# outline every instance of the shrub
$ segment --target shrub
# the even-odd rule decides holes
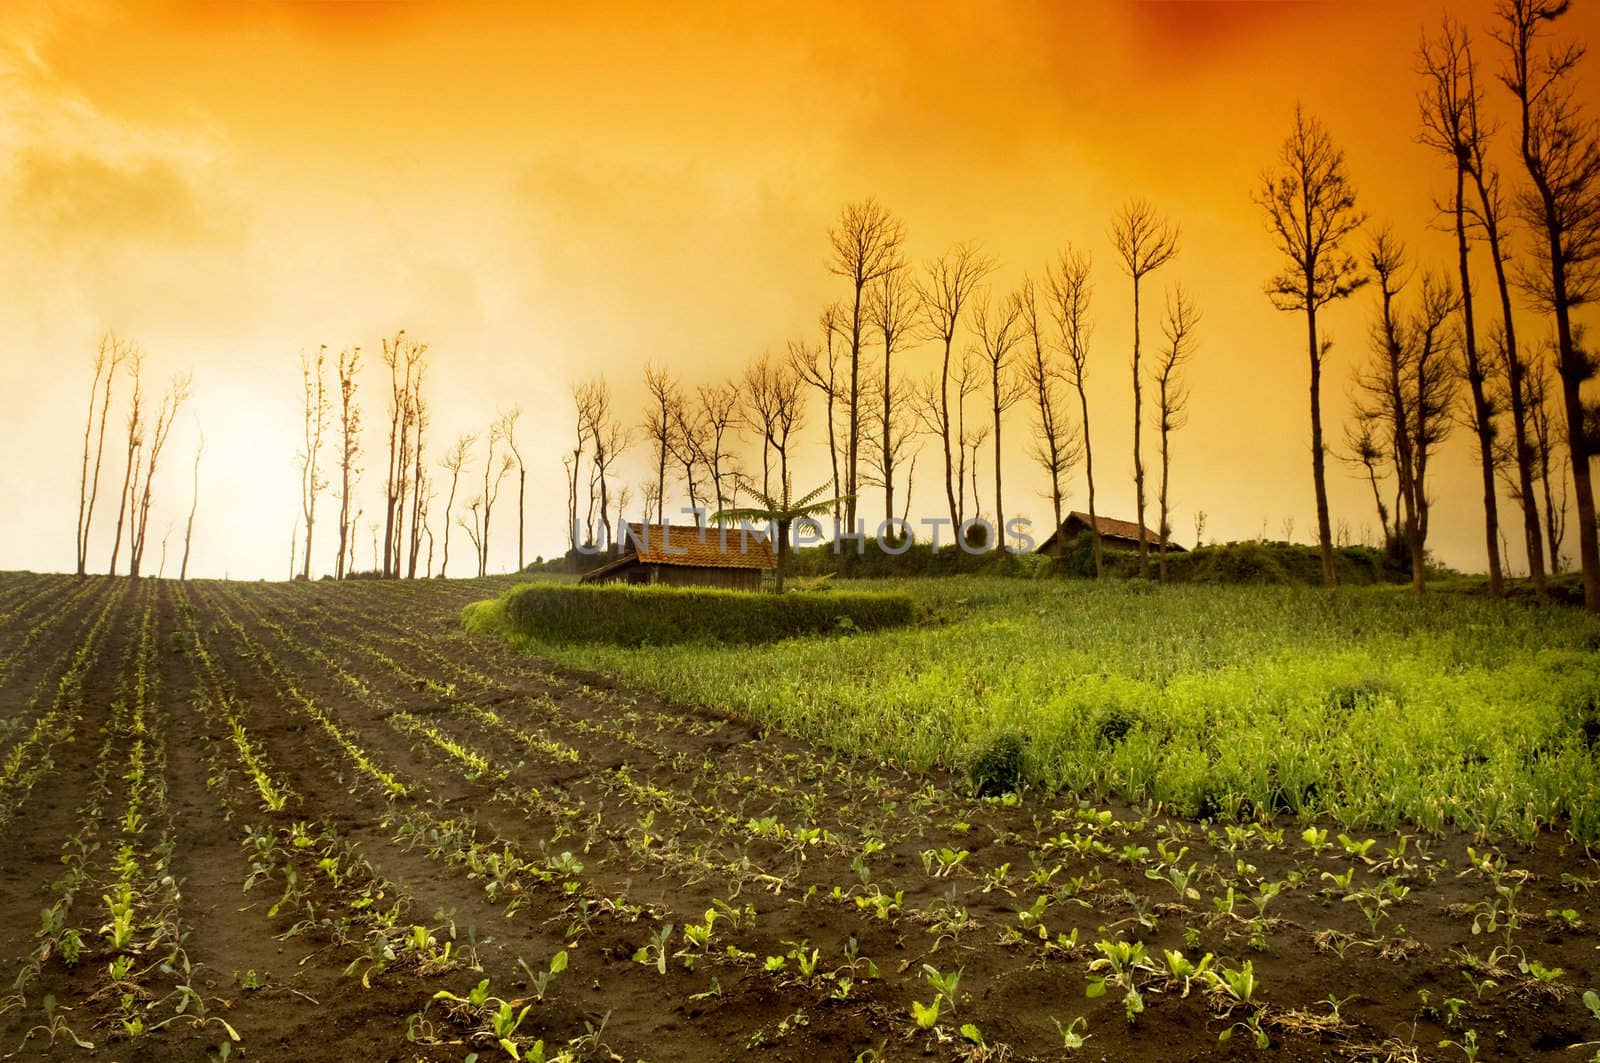
[[[995,736],[971,754],[968,760],[967,770],[969,781],[976,794],[981,797],[997,796],[1016,791],[1026,776],[1025,738],[1016,731],[1005,731]]]
[[[911,623],[914,611],[912,599],[905,593],[844,592],[769,594],[715,589],[617,586],[597,587],[541,584],[516,587],[504,598],[506,618],[514,632],[550,643],[604,642],[631,646],[662,645],[691,642],[754,644],[798,636],[872,630]]]

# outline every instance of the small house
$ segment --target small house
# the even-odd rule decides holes
[[[1069,549],[1079,536],[1089,533],[1092,528],[1098,530],[1103,550],[1138,550],[1140,538],[1140,527],[1139,523],[1100,516],[1096,516],[1092,521],[1088,514],[1073,510],[1057,529],[1035,551],[1040,554],[1053,555],[1059,543],[1063,551]],[[1146,541],[1152,550],[1158,548],[1160,541],[1159,533],[1146,527],[1144,531]],[[1184,548],[1169,540],[1168,552],[1184,552]]]
[[[628,523],[622,535],[617,557],[580,577],[580,584],[617,582],[639,585],[704,586],[755,591],[761,589],[764,575],[776,569],[777,561],[772,544],[766,535],[734,527],[707,527]]]

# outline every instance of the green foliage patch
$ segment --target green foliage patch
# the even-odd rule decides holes
[[[740,647],[713,642],[640,648],[523,640],[534,651],[573,666],[603,670],[677,700],[716,707],[854,752],[963,773],[974,790],[1004,791],[1016,771],[1027,784],[1152,802],[1187,815],[1230,818],[1283,813],[1355,827],[1453,827],[1523,839],[1542,829],[1570,830],[1585,842],[1600,839],[1600,658],[1592,647],[1600,627],[1593,618],[1563,607],[1442,594],[1416,596],[1398,587],[1322,588],[960,577],[871,582],[913,596],[926,622],[840,640],[803,639]],[[761,602],[799,610],[799,595]]]
[[[692,643],[749,645],[802,636],[871,631],[911,623],[914,611],[912,598],[905,593],[846,591],[800,592],[781,595],[703,588],[555,585],[549,583],[518,586],[501,598],[499,615],[512,633],[546,643],[565,645],[600,643],[636,647]],[[493,619],[479,605],[477,623]]]

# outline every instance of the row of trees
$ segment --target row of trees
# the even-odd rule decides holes
[[[485,433],[463,432],[432,466],[426,447],[432,414],[422,389],[428,372],[428,345],[407,336],[403,330],[381,341],[381,364],[388,372],[387,446],[381,522],[373,519],[373,574],[383,578],[432,577],[436,542],[441,548],[439,576],[448,571],[452,527],[465,531],[473,545],[477,576],[487,574],[492,517],[507,475],[517,473],[518,533],[518,568],[525,567],[526,464],[517,435],[520,407],[498,414]],[[294,542],[303,542],[304,556],[291,554],[291,573],[310,579],[319,498],[333,485],[323,457],[325,447],[333,446],[339,506],[335,579],[356,575],[357,528],[364,512],[357,501],[362,469],[364,419],[361,401],[361,348],[343,349],[333,361],[334,380],[327,380],[328,356],[324,346],[313,356],[301,355],[304,436],[297,463],[301,471],[301,501]],[[482,485],[462,511],[456,508],[479,440],[486,442]],[[436,468],[447,475],[442,541],[436,540],[432,508],[437,499]]]
[[[110,415],[117,393],[118,379],[126,378],[128,390],[123,478],[118,498],[115,531],[108,568],[111,575],[118,572],[125,533],[128,541],[127,574],[137,579],[142,573],[146,552],[156,472],[177,417],[192,393],[192,377],[186,373],[174,376],[151,412],[144,388],[144,353],[137,345],[108,333],[100,341],[93,360],[93,377],[89,391],[80,474],[80,497],[76,528],[76,574],[87,575],[93,524],[99,497]],[[205,441],[202,436],[194,457],[194,493],[185,532],[181,576],[186,577],[198,504],[198,469]],[[165,570],[166,540],[164,536],[158,573]]]
[[[1504,479],[1518,504],[1530,576],[1541,593],[1546,588],[1546,547],[1551,568],[1559,564],[1566,492],[1551,490],[1552,463],[1570,469],[1579,530],[1579,556],[1588,609],[1600,609],[1600,571],[1590,467],[1596,448],[1596,408],[1580,391],[1595,374],[1595,361],[1583,348],[1571,311],[1600,292],[1600,126],[1584,115],[1575,95],[1574,71],[1583,54],[1582,45],[1546,46],[1543,35],[1566,12],[1566,3],[1502,0],[1492,34],[1506,55],[1500,80],[1515,105],[1518,157],[1528,181],[1508,197],[1490,154],[1494,134],[1468,30],[1447,17],[1436,34],[1424,34],[1418,52],[1420,141],[1446,160],[1452,191],[1437,205],[1457,244],[1452,269],[1424,272],[1414,311],[1401,312],[1399,300],[1411,280],[1405,249],[1386,226],[1370,236],[1364,257],[1352,245],[1368,219],[1359,208],[1343,155],[1320,122],[1297,109],[1294,127],[1257,195],[1286,266],[1268,285],[1267,294],[1280,309],[1305,314],[1308,339],[1314,484],[1325,579],[1334,582],[1320,403],[1320,378],[1329,343],[1317,335],[1317,311],[1374,281],[1379,290],[1370,361],[1360,376],[1356,423],[1349,435],[1351,456],[1368,470],[1382,527],[1408,548],[1416,588],[1423,586],[1429,503],[1427,459],[1456,422],[1473,430],[1481,476],[1487,565],[1492,593],[1504,591],[1497,482]],[[1517,336],[1513,290],[1535,311],[1550,316],[1566,456],[1552,452],[1552,423],[1544,365]],[[1471,262],[1475,244],[1489,253],[1499,318],[1485,331],[1477,317]],[[1509,235],[1514,217],[1529,231],[1529,253],[1513,263]],[[1397,484],[1392,524],[1378,484],[1380,468],[1391,471]]]
[[[1509,193],[1491,157],[1495,132],[1468,31],[1449,17],[1419,44],[1419,140],[1446,161],[1450,192],[1436,205],[1455,241],[1454,262],[1415,278],[1401,240],[1362,211],[1344,154],[1320,120],[1297,107],[1290,133],[1253,195],[1284,263],[1265,288],[1273,306],[1304,318],[1317,535],[1326,583],[1335,582],[1321,380],[1333,342],[1319,330],[1321,311],[1371,285],[1376,291],[1369,360],[1357,373],[1355,416],[1347,427],[1348,458],[1365,468],[1385,535],[1404,549],[1419,591],[1424,581],[1429,518],[1428,461],[1456,424],[1471,429],[1482,483],[1485,552],[1492,592],[1505,589],[1498,493],[1502,482],[1518,505],[1529,574],[1541,592],[1558,561],[1566,523],[1566,475],[1572,480],[1586,604],[1600,609],[1600,574],[1590,460],[1600,449],[1600,411],[1581,392],[1597,370],[1571,312],[1600,293],[1600,132],[1576,101],[1574,73],[1584,48],[1545,41],[1567,5],[1546,0],[1501,0],[1493,34],[1506,58],[1499,80],[1514,103],[1517,157],[1527,181]],[[654,480],[645,485],[645,512],[663,520],[669,480],[681,477],[691,504],[724,507],[747,479],[728,443],[747,429],[762,442],[761,494],[770,494],[774,467],[786,492],[793,435],[807,423],[806,390],[822,399],[837,520],[855,530],[866,489],[882,489],[885,521],[904,517],[922,437],[937,438],[946,504],[953,527],[981,510],[978,455],[986,443],[993,453],[992,515],[1004,526],[1005,414],[1020,403],[1032,408],[1029,455],[1044,473],[1058,525],[1068,473],[1083,463],[1091,517],[1098,516],[1086,381],[1091,341],[1089,256],[1070,247],[1035,280],[1001,294],[989,283],[997,264],[973,244],[960,244],[916,270],[905,260],[905,223],[871,198],[845,207],[829,234],[831,272],[846,281],[846,298],[823,309],[818,340],[792,340],[783,359],[762,355],[738,379],[685,394],[664,369],[646,370],[649,412],[639,427],[652,449]],[[1132,474],[1142,562],[1147,560],[1146,387],[1153,387],[1160,456],[1156,571],[1163,573],[1170,514],[1170,438],[1185,420],[1184,368],[1194,349],[1199,314],[1192,300],[1176,286],[1166,293],[1162,346],[1150,366],[1142,337],[1145,284],[1180,252],[1181,231],[1145,200],[1125,203],[1109,227],[1118,266],[1132,284]],[[635,439],[632,426],[612,413],[606,384],[597,380],[577,388],[578,436],[566,460],[574,546],[585,458],[590,472],[585,539],[612,534],[610,511],[616,458]],[[1486,250],[1494,279],[1495,321],[1485,329],[1476,309],[1472,260]],[[939,368],[929,380],[911,380],[897,367],[905,350],[926,341],[941,348]],[[1551,321],[1554,338],[1548,345],[1518,343],[1516,298]],[[1510,233],[1517,220],[1528,231],[1528,249],[1513,260]],[[1380,483],[1394,478],[1392,510]]]
[[[663,367],[645,367],[647,409],[637,424],[613,412],[610,387],[600,378],[575,387],[576,433],[566,464],[570,547],[618,540],[611,513],[620,524],[632,493],[625,484],[618,489],[616,459],[638,441],[647,444],[652,477],[642,486],[645,519],[667,521],[669,490],[680,483],[689,506],[721,511],[736,507],[740,491],[783,502],[789,498],[792,448],[810,416],[808,398],[820,404],[829,455],[834,519],[845,529],[863,528],[865,492],[882,491],[884,522],[906,521],[917,464],[925,441],[936,440],[950,528],[986,512],[1003,528],[1008,517],[1004,478],[1008,413],[1021,405],[1030,411],[1027,454],[1043,473],[1055,523],[1060,526],[1070,474],[1083,463],[1093,515],[1095,494],[1087,382],[1093,331],[1091,257],[1071,247],[1011,292],[1000,292],[989,282],[998,264],[973,243],[959,243],[915,270],[904,257],[905,225],[873,199],[847,205],[830,231],[831,271],[848,284],[848,298],[822,308],[816,337],[789,341],[784,356],[760,355],[733,379],[686,389]],[[1145,472],[1139,439],[1146,416],[1144,387],[1153,387],[1159,445],[1158,534],[1141,552],[1156,548],[1163,578],[1169,533],[1172,436],[1186,420],[1185,368],[1196,346],[1199,313],[1192,298],[1177,286],[1166,292],[1161,344],[1152,361],[1144,356],[1138,323],[1144,282],[1178,253],[1179,231],[1147,202],[1134,199],[1114,217],[1110,231],[1123,271],[1132,280],[1135,336],[1131,368],[1136,430],[1134,474],[1142,527],[1145,508]],[[903,370],[901,356],[915,344],[932,342],[942,350],[937,372],[919,380]],[[979,451],[987,444],[993,456],[992,509],[984,507]],[[748,438],[759,442],[760,470],[745,467],[738,444]]]

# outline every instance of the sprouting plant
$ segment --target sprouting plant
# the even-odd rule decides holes
[[[1525,959],[1518,963],[1519,971],[1538,981],[1548,985],[1556,983],[1566,971],[1559,967],[1547,967],[1536,961]]]
[[[1327,847],[1328,830],[1314,827],[1307,827],[1301,834],[1302,840],[1316,852],[1320,852]]]
[[[633,957],[635,962],[648,965],[653,964],[661,975],[666,975],[668,955],[668,946],[675,924],[668,923],[651,935],[650,942],[636,951]]]
[[[1443,1040],[1439,1041],[1439,1047],[1443,1048],[1454,1047],[1461,1051],[1468,1063],[1473,1063],[1476,1059],[1480,1050],[1475,1029],[1468,1029],[1463,1036],[1461,1041]]]
[[[794,959],[803,977],[810,978],[815,975],[820,957],[820,950],[809,946],[806,940],[799,941],[787,941],[783,943],[790,946],[788,957]]]
[[[1058,1019],[1052,1019],[1063,1040],[1063,1049],[1070,1051],[1082,1048],[1089,1036],[1087,1032],[1088,1022],[1084,1016],[1078,1016],[1069,1024],[1064,1027]]]
[[[924,963],[922,967],[922,974],[938,993],[949,1001],[951,1010],[955,1010],[957,999],[957,991],[964,968],[959,968],[944,974],[930,964]]]
[[[1247,1004],[1252,1003],[1257,986],[1253,970],[1253,962],[1247,960],[1238,968],[1223,966],[1216,969],[1209,979],[1214,988],[1236,1001]]]
[[[933,1028],[938,1022],[942,997],[936,994],[931,1002],[925,1005],[916,1000],[912,1000],[912,1014],[918,1029],[925,1030]]]
[[[546,969],[536,972],[532,971],[523,959],[519,957],[517,962],[533,987],[536,1000],[542,1002],[551,982],[568,967],[569,953],[565,948],[555,953]]]
[[[1127,1020],[1131,1024],[1144,1009],[1143,998],[1137,987],[1135,979],[1138,971],[1150,969],[1147,952],[1143,943],[1120,940],[1099,940],[1095,946],[1101,957],[1089,963],[1090,971],[1107,971],[1108,973],[1091,979],[1086,988],[1086,995],[1092,998],[1103,995],[1110,984],[1126,989],[1123,1001]]]
[[[1347,854],[1357,857],[1365,861],[1371,862],[1366,855],[1376,843],[1376,839],[1367,839],[1363,841],[1358,841],[1346,834],[1340,833],[1337,839]]]
[[[1181,996],[1187,997],[1192,982],[1205,976],[1210,970],[1214,958],[1212,953],[1206,953],[1198,963],[1190,960],[1179,951],[1168,949],[1164,953],[1169,981],[1174,984],[1181,984],[1182,988]]]

